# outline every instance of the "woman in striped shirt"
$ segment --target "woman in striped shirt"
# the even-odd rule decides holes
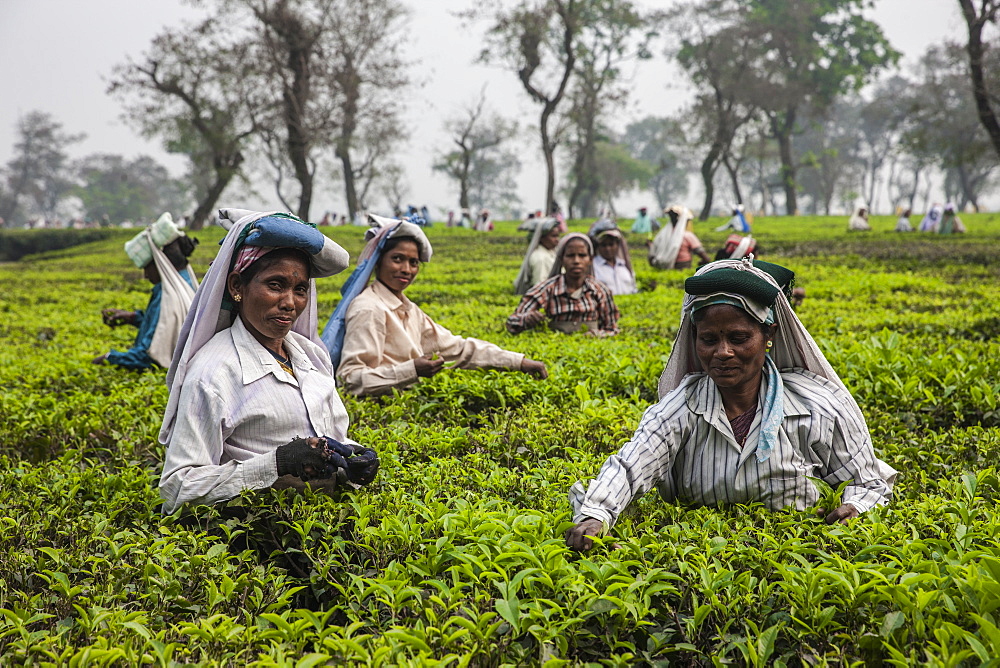
[[[506,326],[509,332],[516,334],[539,325],[547,318],[550,327],[566,334],[584,330],[587,335],[602,337],[615,335],[620,331],[617,324],[619,313],[610,290],[593,277],[593,261],[594,251],[592,241],[585,234],[571,233],[562,238],[556,250],[556,261],[550,273],[550,278],[529,290],[523,297],[515,312],[507,319]]]
[[[790,506],[802,511],[817,504],[820,493],[809,478],[820,478],[833,487],[846,482],[840,506],[825,515],[827,523],[844,522],[889,500],[896,471],[877,459],[862,412],[788,305],[793,272],[776,265],[747,259],[717,261],[704,267],[686,281],[682,322],[659,386],[661,400],[646,411],[632,439],[607,460],[587,490],[578,481],[570,491],[576,525],[566,532],[567,545],[577,550],[590,549],[592,537],[608,530],[628,504],[655,486],[663,498],[697,506],[760,502],[775,510]]]

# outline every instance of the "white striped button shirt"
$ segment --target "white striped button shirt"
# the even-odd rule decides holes
[[[892,488],[880,477],[879,466],[866,425],[851,411],[841,409],[852,402],[845,389],[804,369],[782,370],[784,415],[778,444],[765,462],[758,462],[755,453],[760,431],[763,398],[766,392],[766,374],[762,385],[757,413],[743,448],[736,443],[716,384],[703,372],[686,376],[681,385],[648,409],[632,439],[606,461],[573,515],[577,523],[588,517],[600,520],[610,527],[631,501],[656,486],[664,499],[698,506],[759,501],[775,510],[788,506],[803,510],[818,502],[819,492],[807,476],[818,478],[835,487],[848,480],[842,499],[862,512],[888,502]]]
[[[348,416],[336,388],[328,351],[293,331],[284,340],[296,376],[283,371],[267,350],[248,333],[239,317],[231,327],[216,334],[193,358],[180,393],[176,422],[168,443],[160,485],[164,513],[171,513],[184,502],[212,503],[235,497],[243,490],[270,487],[278,478],[274,451],[296,437],[329,436],[343,442],[352,442],[347,439]]]

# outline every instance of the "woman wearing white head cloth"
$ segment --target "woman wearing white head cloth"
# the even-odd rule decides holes
[[[131,348],[123,352],[113,350],[92,360],[96,364],[111,364],[131,369],[144,369],[169,366],[180,329],[197,288],[197,281],[188,260],[199,241],[187,236],[175,225],[169,213],[164,213],[157,221],[125,243],[125,251],[137,268],[143,269],[144,275],[154,286],[146,309],[134,311],[115,309],[104,309],[101,314],[105,324],[113,328],[123,324],[134,325],[138,331]]]
[[[849,231],[869,231],[872,229],[869,222],[869,216],[867,204],[862,202],[858,202],[852,215],[849,220]]]
[[[834,487],[846,482],[840,506],[826,515],[826,523],[843,522],[888,501],[896,472],[877,458],[860,409],[793,312],[786,297],[794,274],[784,267],[748,260],[721,260],[707,265],[686,281],[682,321],[659,386],[660,401],[646,411],[632,439],[609,459],[586,491],[578,481],[570,492],[576,525],[566,533],[568,546],[582,551],[591,548],[591,538],[610,528],[628,504],[656,485],[663,499],[698,506],[759,502],[775,510],[790,506],[802,511],[815,505],[820,495],[810,478],[819,478]]]
[[[350,303],[346,315],[343,344],[337,373],[347,391],[357,395],[376,395],[407,388],[423,377],[432,377],[443,369],[446,362],[452,362],[457,369],[497,368],[518,370],[543,379],[548,376],[545,364],[479,339],[457,336],[435,322],[403,294],[416,278],[423,263],[431,261],[432,248],[422,229],[413,223],[370,216],[378,230],[370,230],[369,240],[359,262],[375,257],[374,280]]]
[[[672,225],[663,227],[654,239],[649,249],[648,259],[652,266],[659,269],[679,269],[692,267],[692,255],[698,255],[704,264],[711,260],[692,230],[693,214],[686,206],[674,205],[664,210],[664,214],[668,217]]]
[[[336,388],[329,354],[318,337],[314,278],[333,275],[347,267],[348,253],[313,227],[289,214],[222,210],[219,215],[233,222],[192,304],[184,324],[167,378],[170,394],[160,435],[167,452],[159,485],[165,514],[187,503],[212,503],[228,499],[247,489],[302,487],[311,479],[319,489],[330,490],[340,483],[366,484],[373,479],[379,465],[374,452],[347,439],[348,418]]]

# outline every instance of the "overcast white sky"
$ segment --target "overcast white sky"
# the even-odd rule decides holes
[[[179,0],[0,0],[0,164],[10,159],[18,116],[33,110],[49,112],[71,133],[86,133],[87,139],[72,148],[73,158],[99,152],[153,156],[180,175],[184,161],[165,153],[157,142],[141,139],[121,120],[119,105],[105,94],[106,80],[113,66],[131,56],[138,58],[159,31],[200,14]],[[472,0],[403,0],[411,7],[410,54],[415,61],[412,78],[424,82],[403,98],[409,103],[405,118],[413,137],[398,157],[406,163],[411,203],[429,205],[433,214],[457,206],[457,192],[448,180],[430,170],[434,154],[448,144],[441,128],[443,119],[475,99],[485,83],[489,106],[524,123],[537,122],[538,109],[528,101],[513,73],[474,63],[482,26],[464,28],[452,13],[467,8]],[[877,0],[871,15],[883,28],[890,41],[911,63],[931,44],[948,37],[963,39],[965,26],[955,0]],[[630,121],[648,115],[664,115],[687,102],[688,90],[683,78],[663,57],[659,46],[654,59],[637,65],[629,109],[619,117],[620,129]],[[526,208],[541,208],[544,203],[544,175],[535,136],[527,133],[523,148],[526,166],[520,180],[520,196]],[[325,210],[345,211],[337,182],[316,196],[312,214],[317,220]],[[655,205],[648,193],[634,193],[616,201],[618,211],[625,213],[640,205]],[[232,194],[219,204],[280,207],[266,186],[261,189],[264,202],[231,201]],[[661,6],[665,1],[639,0],[646,7]],[[692,208],[698,203],[694,191],[687,197]]]

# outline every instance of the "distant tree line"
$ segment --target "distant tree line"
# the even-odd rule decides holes
[[[926,203],[931,183],[944,182],[944,197],[975,208],[1000,182],[1000,132],[996,112],[1000,88],[997,24],[1000,0],[956,0],[969,29],[967,40],[933,44],[907,72],[879,26],[863,15],[871,0],[683,0],[668,10],[642,11],[630,0],[522,0],[498,7],[479,2],[462,15],[466,23],[484,31],[483,50],[468,59],[510,70],[539,114],[530,124],[494,113],[484,91],[442,122],[449,143],[434,151],[429,167],[453,181],[459,208],[517,206],[516,177],[525,160],[539,156],[546,169],[546,210],[563,201],[571,216],[591,217],[628,189],[646,189],[661,205],[687,196],[689,175],[697,175],[703,185],[702,219],[723,205],[740,203],[769,213],[830,212],[859,198],[908,208]],[[127,123],[187,159],[187,174],[175,181],[149,159],[102,155],[71,163],[65,149],[80,140],[43,113],[33,112],[21,119],[13,158],[0,169],[0,215],[9,220],[52,213],[65,198],[76,197],[89,216],[140,217],[172,205],[191,211],[192,227],[203,225],[230,184],[270,182],[280,203],[308,220],[317,191],[338,181],[350,216],[374,206],[376,197],[399,209],[407,195],[406,168],[395,156],[408,137],[401,103],[411,82],[410,63],[404,56],[407,7],[398,0],[193,0],[209,13],[201,23],[165,29],[143,54],[114,68],[108,92],[120,100]],[[637,62],[660,56],[677,62],[697,94],[676,114],[649,113],[622,129],[615,121],[635,99],[629,77]]]

